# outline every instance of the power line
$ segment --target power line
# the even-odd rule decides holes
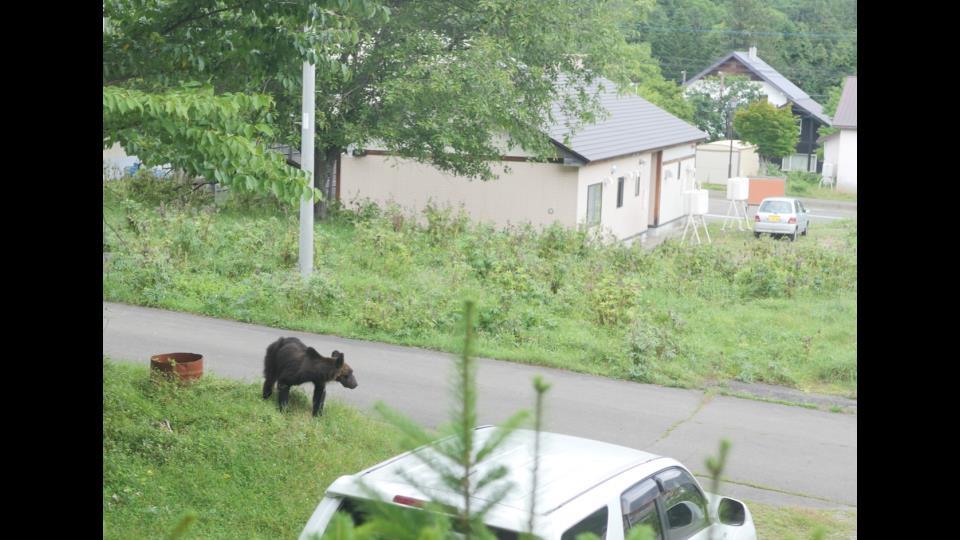
[[[644,23],[638,23],[637,28],[641,30],[645,30],[653,32],[670,33],[717,33],[756,36],[793,36],[850,38],[856,38],[856,32],[850,33],[825,33],[803,32],[756,31],[696,28],[682,27],[669,27],[655,26]]]
[[[840,67],[829,68],[815,67],[810,67],[809,69],[797,68],[791,68],[782,70],[778,69],[778,72],[786,77],[793,77],[797,78],[802,77],[816,76],[818,78],[829,78],[838,75],[853,75],[852,70]],[[675,63],[665,62],[660,64],[661,68],[680,69],[686,69],[694,73],[688,73],[688,77],[691,78],[702,70],[689,69],[694,64],[688,63]]]
[[[826,74],[849,74],[850,70],[856,68],[832,67],[818,67],[812,65],[806,68],[794,65],[783,68],[773,68],[778,72],[785,75],[791,74],[795,75],[815,73],[819,75]],[[661,67],[668,66],[672,68],[689,68],[692,64],[708,66],[713,63],[708,63],[705,65],[702,59],[682,57],[673,57],[659,58],[652,56],[659,61]],[[687,74],[691,76],[694,74]]]

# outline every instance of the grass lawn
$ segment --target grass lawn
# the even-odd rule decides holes
[[[305,284],[296,271],[299,228],[297,210],[259,201],[214,208],[199,192],[183,198],[169,183],[142,180],[114,182],[104,188],[104,250],[113,254],[103,267],[104,300],[177,310],[277,327],[458,352],[463,300],[471,298],[478,304],[477,355],[644,382],[693,388],[728,379],[769,383],[850,396],[856,394],[856,224],[845,220],[812,228],[809,236],[796,243],[753,238],[750,232],[723,232],[711,225],[712,245],[692,246],[669,240],[652,251],[595,241],[585,232],[555,227],[540,231],[518,226],[505,231],[471,223],[447,209],[432,209],[417,217],[369,206],[336,213],[334,218],[315,227],[315,275]]]
[[[392,428],[334,400],[328,400],[322,418],[312,418],[308,397],[299,390],[292,391],[289,411],[281,416],[274,402],[260,399],[260,385],[221,380],[207,375],[195,385],[181,387],[171,384],[156,385],[150,381],[147,367],[103,361],[103,505],[104,539],[165,538],[188,511],[198,516],[185,538],[295,538],[308,520],[326,488],[337,476],[354,473],[402,451]]]
[[[780,507],[746,501],[754,520],[758,538],[777,540],[846,540],[857,537],[857,510],[831,510],[804,508]]]

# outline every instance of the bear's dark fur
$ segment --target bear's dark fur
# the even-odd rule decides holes
[[[334,350],[330,358],[324,357],[311,347],[307,346],[297,338],[282,337],[267,347],[264,365],[265,382],[263,388],[263,398],[268,399],[272,394],[274,383],[278,385],[278,407],[282,412],[288,403],[290,387],[312,381],[315,387],[313,399],[313,416],[321,415],[326,393],[325,388],[326,383],[335,380],[350,389],[356,388],[358,384],[351,367],[346,363],[343,353]]]

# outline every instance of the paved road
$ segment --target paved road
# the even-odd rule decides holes
[[[702,392],[640,384],[481,358],[478,363],[479,422],[498,423],[520,408],[529,409],[533,402],[532,377],[540,373],[550,383],[544,429],[602,440],[675,457],[699,474],[705,473],[704,458],[714,453],[722,436],[732,440],[732,449],[722,493],[764,503],[818,507],[857,506],[857,416],[720,396],[707,400]],[[451,355],[425,350],[272,328],[173,312],[104,302],[103,307],[103,355],[148,366],[150,355],[166,352],[186,351],[204,354],[205,371],[245,381],[262,381],[262,364],[265,347],[279,336],[296,336],[323,352],[343,350],[359,381],[358,389],[348,390],[338,385],[328,386],[328,397],[368,410],[379,399],[430,427],[444,421],[449,402],[447,384],[451,375]],[[302,388],[312,395],[311,384]]]
[[[857,202],[817,200],[801,198],[811,217],[811,224],[826,223],[840,219],[857,219]],[[729,201],[725,199],[725,192],[710,190],[709,211],[706,217],[711,221],[723,221],[729,213]],[[751,223],[756,212],[758,206],[749,206],[747,212],[747,216]]]

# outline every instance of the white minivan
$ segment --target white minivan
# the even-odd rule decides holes
[[[689,470],[676,460],[612,444],[560,434],[541,432],[534,534],[545,540],[572,540],[580,533],[593,532],[603,539],[622,540],[628,530],[643,523],[652,526],[659,540],[723,538],[727,540],[756,540],[756,533],[752,517],[745,504],[734,499],[706,493]],[[331,484],[300,536],[301,540],[320,539],[335,512],[346,512],[358,525],[366,519],[356,503],[371,497],[361,484],[373,489],[381,500],[416,511],[430,498],[403,478],[413,478],[431,494],[434,501],[460,507],[456,495],[442,485],[436,473],[413,453],[434,452],[427,446],[395,457],[354,475],[340,477]],[[503,465],[509,472],[507,478],[514,484],[507,496],[491,508],[485,519],[486,524],[499,540],[516,539],[528,526],[535,431],[517,430],[482,463],[475,477],[481,477],[487,469]],[[480,448],[495,430],[491,425],[476,428],[475,445]],[[479,507],[485,501],[477,500],[472,506]]]
[[[768,233],[774,236],[787,235],[794,241],[801,235],[806,235],[809,228],[809,218],[808,213],[802,202],[794,198],[776,197],[771,197],[763,199],[754,218],[754,234],[758,239],[762,233]]]

